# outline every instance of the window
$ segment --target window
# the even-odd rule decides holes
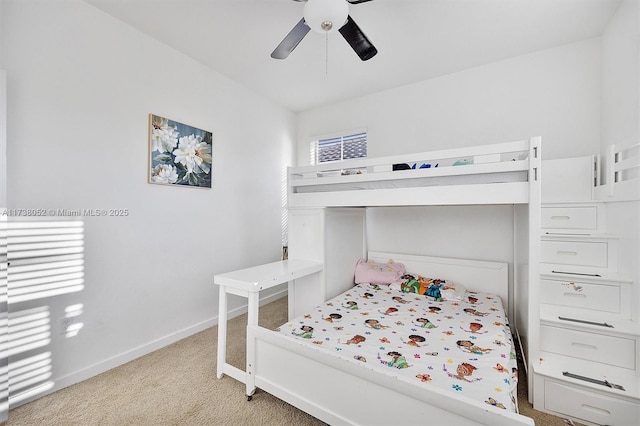
[[[328,162],[340,161],[355,158],[363,158],[367,157],[367,132],[360,132],[358,133],[312,141],[310,145],[310,163],[313,165]]]

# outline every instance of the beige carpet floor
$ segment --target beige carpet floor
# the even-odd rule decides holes
[[[210,425],[296,425],[324,425],[321,421],[258,389],[251,402],[246,401],[244,385],[229,377],[218,380],[216,374],[217,326],[204,331],[92,378],[11,410],[8,421],[1,426],[104,426]],[[227,362],[244,369],[246,314],[229,321]],[[287,299],[283,298],[260,308],[260,326],[273,329],[287,321]],[[533,410],[526,400],[526,386],[519,386],[519,403],[522,414],[533,417],[538,426],[567,425],[563,419]],[[420,424],[429,424],[425,418]]]

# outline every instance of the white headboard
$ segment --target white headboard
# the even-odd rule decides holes
[[[435,257],[384,252],[368,252],[368,259],[378,262],[387,262],[391,260],[404,264],[407,272],[418,274],[428,277],[446,279],[462,285],[468,290],[496,294],[500,296],[506,312],[508,312],[508,263],[471,260]]]

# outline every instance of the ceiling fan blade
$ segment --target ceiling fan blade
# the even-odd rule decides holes
[[[351,4],[357,4],[371,1],[373,0],[346,0]],[[301,0],[296,0],[299,1]]]
[[[338,30],[339,31],[352,48],[363,62],[370,59],[377,54],[377,50],[358,26],[352,18],[348,15],[346,24]]]
[[[303,17],[285,37],[271,54],[271,57],[275,59],[285,59],[291,53],[310,30],[310,27],[305,22]]]

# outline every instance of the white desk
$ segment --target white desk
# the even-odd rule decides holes
[[[227,306],[227,294],[232,294],[248,298],[248,316],[247,325],[258,325],[259,291],[319,272],[323,269],[323,265],[317,262],[302,260],[289,259],[231,272],[214,276],[214,284],[219,285],[219,314],[218,337],[217,372],[218,379],[226,374],[246,384],[247,388],[247,396],[249,400],[256,388],[251,386],[247,377],[248,365],[245,371],[239,369],[226,363]],[[249,359],[249,342],[247,342],[247,359]]]

